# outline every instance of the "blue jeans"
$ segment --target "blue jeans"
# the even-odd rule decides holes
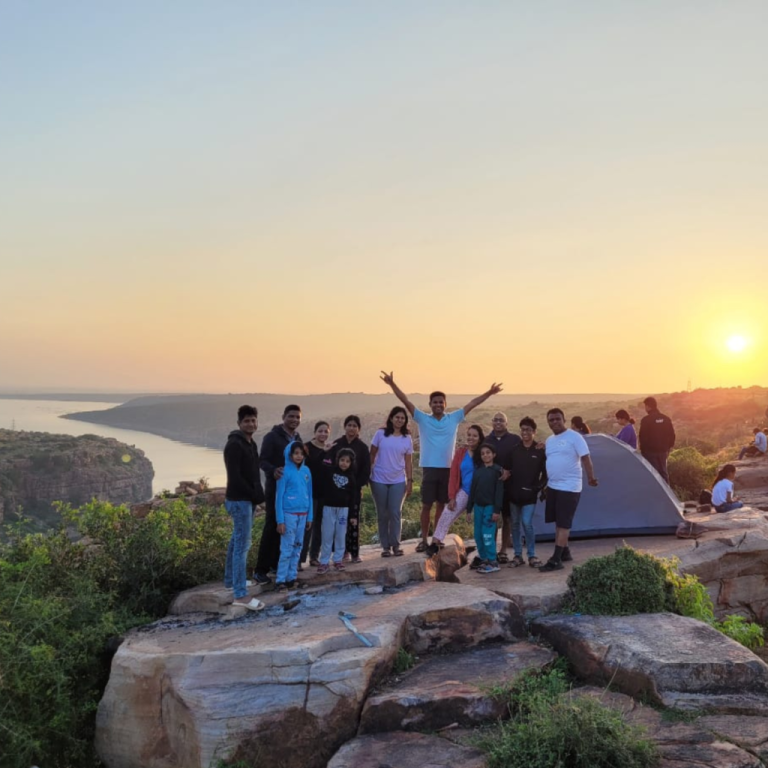
[[[522,548],[521,525],[525,535],[527,554],[529,559],[535,556],[535,536],[533,524],[533,517],[536,505],[535,503],[523,505],[518,505],[513,503],[510,505],[511,513],[512,537],[515,556],[522,556]]]
[[[253,514],[253,504],[249,501],[235,501],[225,500],[225,507],[228,514],[232,517],[234,526],[232,534],[228,547],[225,568],[224,583],[226,588],[233,588],[235,599],[243,598],[247,595],[246,580],[247,576],[246,571],[247,557],[251,545]]]
[[[334,551],[336,563],[341,563],[345,552],[347,527],[349,509],[336,507],[325,506],[323,512],[322,535],[322,545],[319,560],[322,566],[328,565],[331,557],[331,551]]]
[[[478,556],[482,560],[486,562],[495,562],[497,558],[496,543],[496,539],[497,523],[491,519],[495,511],[493,505],[485,506],[479,506],[475,505],[473,513],[474,515],[474,537],[477,548]]]
[[[718,513],[725,513],[739,509],[745,505],[742,502],[738,501],[736,502],[727,502],[721,505],[716,506],[715,508]]]
[[[378,528],[381,547],[384,551],[398,549],[400,544],[401,524],[401,512],[405,496],[406,482],[388,484],[371,481],[370,486],[377,513]]]
[[[299,561],[304,539],[304,533],[306,529],[307,513],[292,513],[286,512],[284,516],[285,532],[280,538],[280,553],[275,584],[296,580]]]

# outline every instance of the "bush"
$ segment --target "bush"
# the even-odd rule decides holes
[[[682,501],[697,499],[702,489],[711,487],[717,472],[717,459],[704,457],[695,447],[688,446],[673,450],[669,456],[668,469],[670,486]]]
[[[663,562],[653,556],[639,552],[626,545],[619,548],[611,555],[589,559],[583,565],[575,567],[568,579],[570,594],[570,606],[575,612],[596,615],[630,615],[638,613],[655,613],[674,609],[673,594],[666,581],[666,570]]]
[[[764,632],[760,626],[735,615],[726,617],[722,622],[715,621],[713,602],[705,587],[695,575],[679,573],[677,559],[659,559],[624,545],[608,556],[592,558],[574,569],[568,580],[570,608],[579,613],[598,615],[624,615],[669,611],[707,623],[732,639],[753,650],[764,645]]]
[[[96,501],[79,509],[61,508],[63,515],[86,539],[74,543],[63,530],[47,535],[22,533],[22,524],[9,531],[9,540],[0,547],[0,768],[26,768],[35,763],[50,768],[89,768],[98,764],[92,748],[95,712],[110,670],[109,643],[129,629],[165,614],[170,601],[179,590],[221,577],[232,522],[222,509],[189,508],[182,499],[136,519],[126,508]],[[260,518],[254,527],[255,531],[264,524]]]
[[[561,666],[557,665],[545,673],[531,672],[523,675],[509,690],[510,720],[499,724],[480,738],[478,745],[487,755],[487,768],[615,768],[650,768],[658,764],[659,758],[655,744],[646,738],[641,730],[627,725],[619,713],[605,707],[592,698],[569,696],[567,678]]]

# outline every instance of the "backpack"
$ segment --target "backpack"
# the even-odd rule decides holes
[[[706,504],[712,504],[712,494],[710,490],[705,489],[700,492],[698,503],[701,505]]]

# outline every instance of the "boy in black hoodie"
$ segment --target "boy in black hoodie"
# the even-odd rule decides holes
[[[320,564],[317,570],[319,574],[326,573],[329,569],[332,548],[335,556],[334,569],[344,570],[343,562],[349,515],[359,493],[356,476],[355,453],[352,448],[342,448],[335,454],[335,464],[325,463],[323,497],[324,505],[322,525],[322,542],[320,556]]]
[[[233,533],[228,547],[224,579],[225,587],[234,589],[234,602],[245,604],[250,610],[258,610],[264,607],[257,599],[247,600],[246,562],[250,547],[254,507],[265,500],[259,469],[259,454],[253,437],[258,425],[257,410],[254,406],[244,405],[238,409],[238,429],[231,432],[224,450],[224,459],[227,475],[225,506],[234,523]]]

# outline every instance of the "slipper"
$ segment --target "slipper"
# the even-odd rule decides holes
[[[381,552],[381,557],[390,557],[392,556],[392,552],[389,550],[385,550]]]
[[[405,554],[403,549],[397,548],[393,551],[394,556],[402,556]]]
[[[422,540],[416,547],[415,551],[419,553],[424,553],[427,547],[428,546],[426,542]]]
[[[505,564],[509,562],[509,558],[505,552],[501,552],[497,554],[497,559],[498,563],[500,563]]]
[[[517,567],[525,565],[525,560],[520,556],[516,555],[510,563],[510,567]],[[538,565],[541,565],[541,562],[539,561]]]
[[[241,603],[247,610],[255,612],[261,611],[265,608],[265,604],[256,598],[252,598],[248,603],[244,604]]]
[[[542,563],[542,562],[538,557],[534,556],[530,558],[529,557],[528,565],[533,568],[541,567]]]

